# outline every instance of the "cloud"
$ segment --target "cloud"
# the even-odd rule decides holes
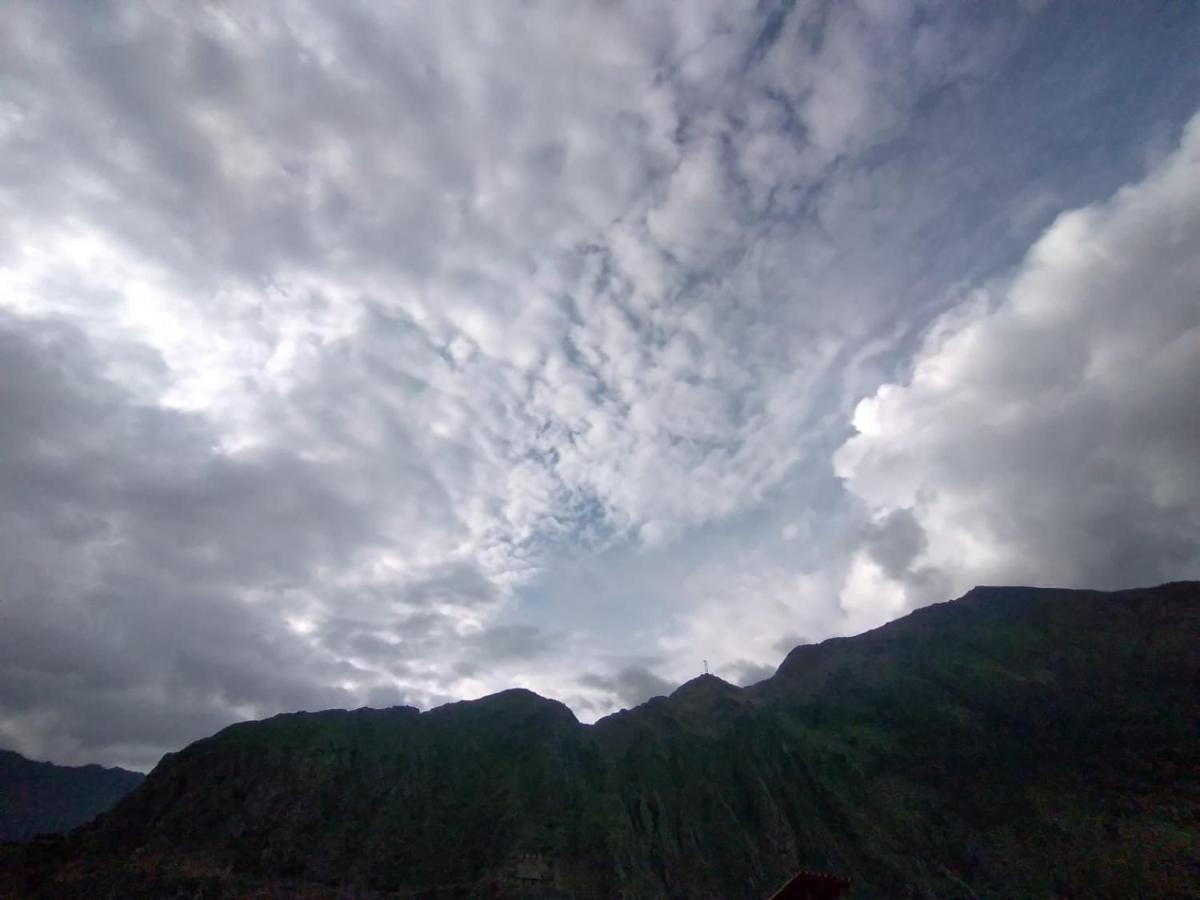
[[[292,708],[379,702],[427,705],[518,684],[564,698],[591,715],[694,675],[705,657],[724,676],[744,679],[779,661],[779,635],[827,636],[849,627],[837,600],[850,592],[895,611],[956,584],[941,525],[915,503],[875,497],[871,459],[854,463],[843,487],[828,466],[854,401],[901,377],[924,329],[967,291],[1011,267],[1057,210],[1109,194],[1193,112],[1192,19],[1184,12],[1129,19],[937,4],[731,4],[716,1],[675,6],[640,3],[451,5],[293,4],[279,8],[8,4],[0,19],[0,625],[0,739],[44,758],[140,764],[234,719]],[[1167,571],[1188,538],[1172,512],[1141,526],[1127,571]],[[1148,410],[1170,397],[1145,377],[1103,386],[1144,391],[1113,404]],[[1173,496],[1171,452],[1161,450],[1155,490]],[[995,554],[1011,540],[1000,526],[980,544]],[[1009,392],[1043,387],[1049,375],[1033,373]],[[983,312],[944,321],[947,335]]]
[[[579,677],[579,683],[585,687],[595,689],[611,696],[610,703],[626,707],[639,705],[652,697],[668,695],[675,686],[661,678],[645,667],[638,664],[624,667],[611,675],[602,675],[587,673]]]
[[[926,548],[927,540],[919,522],[908,508],[898,508],[864,525],[862,540],[863,549],[885,574],[892,578],[899,578],[909,569],[914,561]]]
[[[746,660],[739,660],[727,666],[727,669],[733,673],[734,683],[743,686],[751,685],[771,677],[776,670],[776,666],[765,664],[756,663]]]
[[[267,707],[343,703],[351,697],[337,686],[349,669],[343,661],[313,655],[291,638],[284,623],[289,585],[350,559],[370,520],[328,489],[329,479],[301,461],[277,452],[234,461],[212,452],[213,438],[204,421],[191,414],[140,404],[104,375],[94,350],[78,329],[60,321],[16,318],[0,312],[0,365],[13,376],[4,380],[0,483],[6,501],[0,514],[0,565],[4,570],[1,681],[5,724],[29,746],[44,746],[61,756],[82,745],[88,752],[127,753],[126,761],[144,765],[158,755],[150,747],[170,746],[237,716]]]
[[[1008,285],[977,292],[932,326],[904,384],[887,384],[859,404],[853,418],[857,432],[835,455],[837,473],[872,514],[859,559],[860,583],[847,584],[845,602],[862,616],[892,615],[877,599],[901,592],[903,606],[933,600],[927,581],[952,594],[974,583],[1034,582],[1053,585],[1122,587],[1174,579],[1193,564],[1200,539],[1200,434],[1193,399],[1200,394],[1200,263],[1200,117],[1188,126],[1177,149],[1142,180],[1121,189],[1108,200],[1061,214],[1034,245]]]

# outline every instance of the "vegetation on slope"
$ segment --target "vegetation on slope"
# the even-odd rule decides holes
[[[1146,590],[1109,593],[1011,588],[979,588],[957,601],[926,608],[865,635],[796,648],[768,681],[743,690],[706,675],[664,697],[584,727],[563,705],[520,690],[420,713],[407,708],[293,714],[234,726],[163,760],[144,785],[107,816],[58,847],[31,852],[7,865],[26,890],[48,896],[129,896],[170,886],[184,895],[248,896],[265,884],[322,897],[350,884],[360,896],[765,897],[798,868],[822,869],[853,878],[855,897],[1200,897],[1200,691],[1200,585],[1183,583]]]

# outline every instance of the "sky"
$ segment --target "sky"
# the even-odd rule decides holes
[[[732,2],[84,3],[15,1],[0,5],[0,744],[38,758],[141,767],[232,722],[291,710],[406,704],[425,708],[518,685],[565,701],[584,722],[668,691],[705,669],[740,685],[766,678],[793,645],[861,632],[984,583],[1117,589],[1197,576],[1200,530],[1200,5],[1187,3]]]

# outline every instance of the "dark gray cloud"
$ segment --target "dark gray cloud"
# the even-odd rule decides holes
[[[91,753],[134,753],[125,760],[143,765],[155,758],[153,750],[199,736],[244,710],[344,703],[348,695],[330,684],[345,676],[345,663],[314,658],[289,638],[278,608],[256,596],[311,577],[313,570],[346,559],[368,519],[327,490],[328,480],[283,454],[234,462],[212,452],[212,435],[197,417],[138,403],[108,378],[86,336],[67,323],[0,315],[0,368],[8,374],[0,398],[6,412],[0,432],[0,490],[6,501],[0,513],[0,565],[3,569],[0,691],[7,721],[25,722],[24,738],[63,755],[76,743]],[[142,718],[144,729],[127,727]]]
[[[771,677],[774,673],[777,667],[772,665],[752,662],[747,660],[740,660],[726,666],[726,670],[730,673],[735,684],[745,686],[757,683]]]
[[[919,521],[909,509],[897,509],[891,511],[875,522],[866,522],[861,540],[863,548],[888,577],[899,578],[908,571],[914,561],[926,547],[927,542]]]
[[[657,675],[647,667],[640,665],[628,665],[611,674],[606,675],[587,673],[579,677],[579,683],[585,687],[599,690],[611,696],[611,702],[622,707],[630,707],[638,705],[653,697],[669,695],[676,686]]]

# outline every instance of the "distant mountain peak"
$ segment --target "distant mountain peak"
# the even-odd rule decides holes
[[[484,713],[504,715],[531,716],[579,724],[573,710],[560,701],[542,696],[531,690],[520,687],[507,689],[473,700],[451,703],[429,710],[421,715],[425,716],[468,715],[476,716]]]
[[[0,841],[23,841],[40,834],[65,832],[84,824],[109,809],[144,780],[142,773],[94,764],[79,767],[61,766],[48,762],[31,760],[14,751],[0,748]]]
[[[703,697],[731,696],[739,694],[743,689],[710,673],[704,673],[685,682],[677,688],[669,695],[669,699],[677,701]]]

